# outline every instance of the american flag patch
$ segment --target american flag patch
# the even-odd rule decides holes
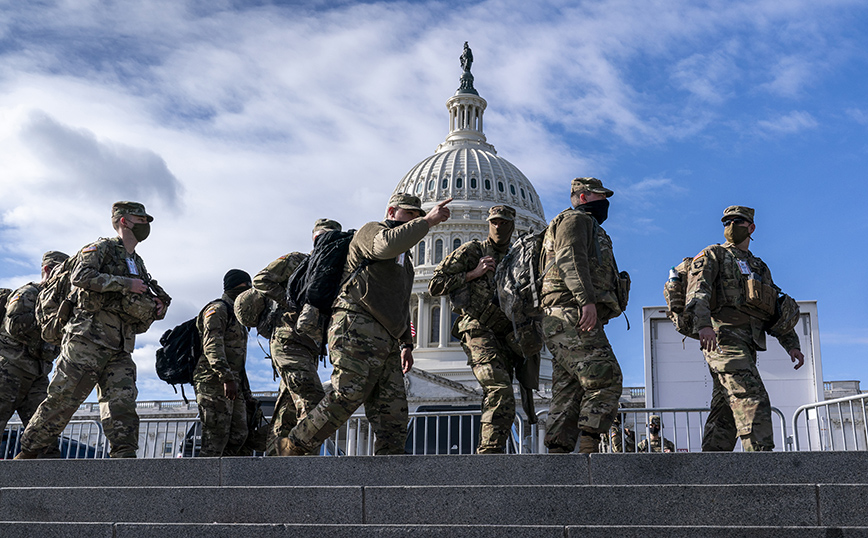
[[[216,305],[211,307],[204,313],[204,317],[207,318],[214,314],[217,310],[217,306]]]
[[[93,245],[86,247],[83,249],[82,250],[83,253],[93,252],[97,250],[97,246]]]

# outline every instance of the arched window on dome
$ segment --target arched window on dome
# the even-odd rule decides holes
[[[471,188],[476,189],[477,187],[477,178],[473,177],[471,177],[470,182],[470,186]]]
[[[434,190],[435,186],[435,181],[436,180],[432,179],[428,182],[428,190]]]
[[[452,251],[456,250],[461,246],[462,242],[460,237],[457,237],[453,239],[452,246]]]
[[[505,190],[504,185],[502,181],[498,181],[497,186],[498,184],[498,191],[502,193],[506,191]]]
[[[461,189],[463,186],[463,178],[461,177],[457,177],[455,181],[455,185],[457,189]]]
[[[443,258],[443,240],[438,238],[435,242],[434,251],[434,264],[437,264],[441,262]]]
[[[419,182],[416,186],[416,194],[420,194],[423,192],[424,186],[424,182]]]
[[[449,184],[448,178],[444,178],[441,183],[441,189],[446,190],[448,187],[448,182]]]
[[[526,194],[523,188],[520,188],[520,191],[522,199],[524,199],[526,198]]]
[[[439,344],[440,338],[440,319],[441,309],[439,305],[434,305],[431,310],[430,327],[430,332],[429,345],[436,348]]]
[[[509,189],[510,189],[510,193],[514,196],[516,195],[516,190],[514,185],[512,184],[510,184]]]
[[[486,190],[491,190],[491,183],[489,179],[485,179],[484,182],[484,186]]]
[[[426,243],[425,241],[421,241],[418,245],[418,256],[416,262],[416,266],[424,265],[425,261],[425,257]]]

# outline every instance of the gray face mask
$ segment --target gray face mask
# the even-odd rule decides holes
[[[135,238],[138,242],[142,242],[149,236],[150,232],[150,223],[134,223],[134,224],[131,230]]]

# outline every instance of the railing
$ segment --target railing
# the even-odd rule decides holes
[[[620,408],[618,412],[620,416],[622,430],[626,429],[633,432],[635,447],[643,440],[651,438],[648,423],[651,415],[661,416],[660,438],[672,441],[676,452],[701,452],[705,421],[710,410],[709,408]],[[792,450],[792,439],[789,435],[785,418],[779,409],[772,407],[772,413],[777,419],[778,426],[775,430],[775,445],[785,451]],[[545,426],[545,419],[549,410],[542,410],[537,413],[538,423],[531,428],[529,443],[539,453],[547,453],[543,441]],[[621,452],[636,451],[628,449],[627,435],[621,434]],[[601,442],[601,449],[605,451],[614,451],[608,445],[608,440]],[[736,444],[736,450],[741,451],[740,444]],[[650,451],[650,444],[645,451]]]
[[[479,440],[481,410],[425,411],[410,413],[406,453],[417,455],[444,454],[474,454]],[[621,424],[634,432],[636,444],[649,436],[647,424],[651,415],[661,415],[661,437],[672,440],[678,453],[700,451],[705,419],[710,410],[706,408],[620,408]],[[201,446],[201,424],[198,418],[164,418],[160,419],[141,419],[140,423],[138,456],[144,458],[181,458],[198,456]],[[61,435],[61,457],[78,458],[107,458],[109,446],[99,421],[72,421]],[[355,414],[321,448],[321,455],[374,455],[374,431],[363,414]],[[547,410],[537,412],[537,424],[531,425],[519,414],[515,419],[507,445],[507,452],[517,454],[548,452],[543,443]],[[18,450],[18,442],[22,428],[19,423],[7,425],[0,459],[12,458]],[[776,445],[784,450],[793,450],[785,419],[778,409],[771,408],[779,423],[775,433]],[[627,448],[622,435],[622,450]]]
[[[806,451],[868,450],[868,421],[866,421],[866,403],[868,403],[868,394],[862,394],[821,402],[803,405],[795,411],[792,420],[795,435],[795,450],[802,450],[802,432],[804,432],[807,443]],[[800,416],[804,412],[804,430],[800,425]]]

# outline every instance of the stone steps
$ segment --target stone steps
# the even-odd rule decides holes
[[[0,462],[0,522],[0,536],[110,536],[114,538],[146,536],[278,536],[447,536],[457,538],[483,536],[715,536],[868,536],[868,452],[829,453],[564,455],[338,457],[129,460],[45,460]]]

